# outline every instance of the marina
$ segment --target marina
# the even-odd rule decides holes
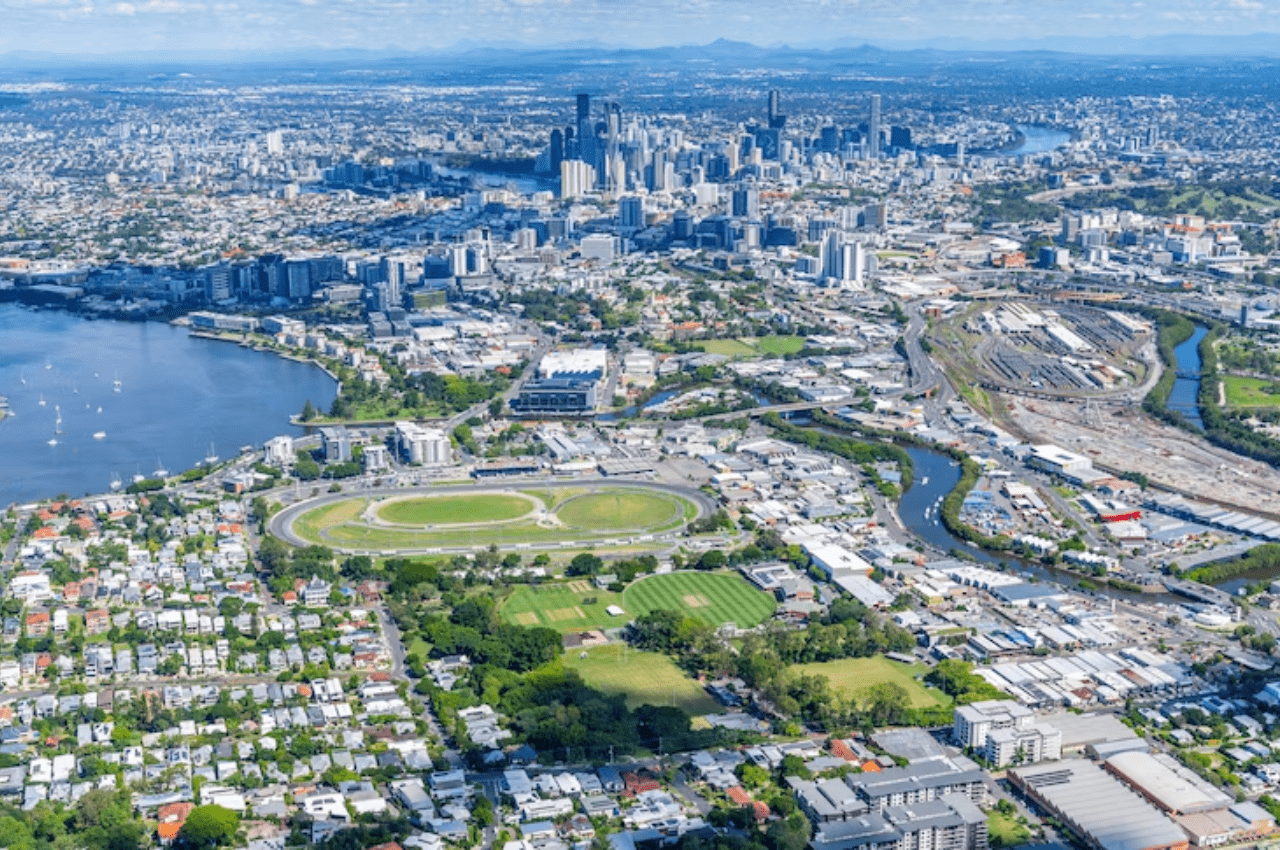
[[[277,434],[303,434],[288,421],[308,401],[326,408],[334,397],[336,383],[316,367],[266,353],[191,337],[184,329],[158,323],[89,321],[67,313],[0,303],[0,337],[5,340],[5,358],[0,364],[0,394],[7,398],[8,415],[0,417],[0,449],[7,459],[0,471],[0,504],[21,503],[52,494],[79,495],[102,492],[114,481],[129,484],[129,470],[155,468],[168,478],[168,463],[177,471],[194,467],[215,454],[215,445],[259,445]]]

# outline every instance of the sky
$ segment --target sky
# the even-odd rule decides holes
[[[1121,36],[1143,39],[1175,33],[1220,36],[1280,32],[1280,0],[449,0],[61,0],[0,0],[0,54],[28,51],[75,54],[188,53],[206,55],[361,48],[404,52],[444,48],[463,43],[548,45],[584,41],[638,47],[703,44],[722,38],[763,45],[824,46],[882,44],[938,39],[967,39],[985,42],[1030,39]]]

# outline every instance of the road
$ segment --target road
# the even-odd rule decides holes
[[[910,369],[910,380],[907,391],[916,395],[923,395],[933,392],[933,401],[938,405],[944,404],[951,398],[951,389],[941,369],[924,350],[921,341],[922,335],[927,324],[922,312],[920,303],[916,302],[908,305],[908,324],[903,334],[903,343],[907,356]]]
[[[1034,202],[1052,202],[1081,193],[1112,191],[1136,187],[1169,185],[1169,181],[1161,179],[1145,181],[1133,181],[1120,179],[1108,184],[1086,185],[1080,185],[1048,190],[1028,195],[1026,200]]]

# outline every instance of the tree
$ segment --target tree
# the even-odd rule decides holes
[[[716,549],[712,549],[703,553],[698,560],[698,569],[710,571],[723,568],[727,563],[727,557],[723,551]]]
[[[750,789],[754,789],[762,787],[769,782],[770,777],[767,770],[754,764],[747,763],[743,763],[738,765],[735,772],[746,788]]]
[[[317,411],[310,400],[308,398],[305,403],[300,417],[301,421],[306,422],[314,420],[317,415]]]
[[[595,555],[588,553],[581,553],[571,560],[565,571],[565,576],[588,576],[597,574],[603,567],[603,560]]]
[[[230,844],[234,841],[238,825],[238,817],[233,811],[217,805],[201,805],[193,809],[179,832],[179,840],[185,848],[212,848]]]
[[[910,707],[910,697],[905,688],[895,682],[881,682],[868,688],[867,708],[872,723],[878,726],[897,725],[904,722]]]

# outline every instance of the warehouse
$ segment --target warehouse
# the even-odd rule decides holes
[[[1168,755],[1154,756],[1147,752],[1134,751],[1117,754],[1108,759],[1104,767],[1164,811],[1174,814],[1189,814],[1227,808],[1235,800],[1179,765]]]
[[[1092,762],[1073,760],[1008,770],[1008,778],[1031,799],[1061,821],[1087,845],[1098,850],[1188,850],[1189,842],[1184,832],[1168,818]]]
[[[1092,462],[1090,458],[1070,452],[1057,446],[1049,444],[1031,446],[1030,454],[1027,458],[1029,465],[1040,468],[1051,473],[1067,477],[1072,477],[1092,470]]]

